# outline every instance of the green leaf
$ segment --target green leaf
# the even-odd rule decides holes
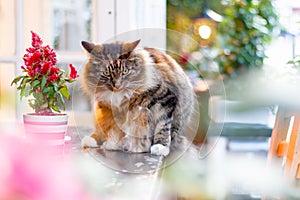
[[[49,92],[51,90],[49,89],[51,88],[47,87],[43,89],[43,93],[45,94]]]
[[[26,83],[30,82],[30,77],[24,77],[22,80],[20,85],[23,87],[27,86],[26,85]]]
[[[33,94],[34,98],[38,101],[41,101],[43,98],[43,94],[42,94],[39,92],[33,92]]]
[[[19,86],[18,85],[17,89],[20,90],[25,87]]]
[[[47,82],[47,79],[44,75],[41,82],[41,89],[43,89]]]
[[[63,87],[58,91],[65,97],[67,97],[65,98],[69,100],[70,99],[70,95],[66,87],[65,86]]]
[[[60,110],[58,106],[56,105],[52,105],[52,107],[51,108],[55,111],[60,113]]]
[[[25,86],[26,87],[21,89],[21,93],[20,94],[22,100],[22,97],[28,97],[30,93],[32,88],[31,85],[28,84]]]
[[[56,91],[58,91],[58,87],[57,83],[53,83],[53,87],[54,91],[58,92]]]
[[[62,94],[60,93],[58,93],[58,95],[60,102],[61,103],[64,108],[65,106],[65,101]]]
[[[35,87],[40,84],[40,81],[38,80],[36,80],[31,83],[32,87]]]
[[[11,81],[11,87],[13,84],[17,84],[20,80],[20,79],[24,77],[21,75],[13,79],[12,83]]]
[[[46,93],[47,99],[52,99],[54,97],[55,93],[56,92],[52,89],[54,88],[49,88],[49,92]]]

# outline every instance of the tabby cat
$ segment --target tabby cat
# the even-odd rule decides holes
[[[136,48],[140,41],[139,40],[131,43],[120,42],[98,45],[84,41],[82,41],[82,45],[89,55],[89,59],[84,68],[82,76],[82,83],[83,89],[94,100],[95,118],[95,130],[90,136],[86,136],[82,141],[82,147],[98,147],[102,145],[103,148],[109,150],[121,150],[131,152],[151,152],[151,154],[167,156],[173,147],[180,146],[185,137],[183,135],[184,131],[184,127],[192,112],[194,95],[192,86],[188,78],[180,66],[168,55],[154,48]]]

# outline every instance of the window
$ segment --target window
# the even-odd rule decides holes
[[[52,3],[52,10],[51,15],[52,23],[53,39],[52,37],[53,45],[56,50],[62,51],[81,52],[82,50],[80,47],[79,43],[73,42],[76,41],[87,40],[91,40],[91,31],[90,33],[91,27],[91,0],[68,0],[64,1],[56,0],[52,0],[51,5]]]
[[[11,80],[18,74],[22,74],[20,66],[23,64],[22,57],[31,41],[31,30],[35,31],[42,37],[44,42],[55,48],[58,58],[58,64],[62,67],[67,67],[71,62],[77,69],[80,72],[87,58],[81,47],[80,41],[85,40],[101,43],[114,38],[115,35],[128,31],[144,28],[159,28],[165,31],[166,0],[131,0],[129,1],[119,0],[13,0],[0,0],[0,27],[2,27],[0,34],[0,123],[8,120],[22,122],[22,113],[33,111],[29,107],[26,99],[20,101],[15,87],[10,86]],[[73,101],[68,103],[67,108],[71,116],[71,125],[74,121],[72,117],[76,118],[76,122],[83,123],[87,121],[92,121],[85,113],[91,109],[89,99],[80,92],[79,85],[80,79],[71,86],[73,91],[72,96]],[[151,35],[147,38],[143,40],[144,44],[149,44],[154,47],[157,43],[163,50],[165,45],[164,31]],[[74,116],[74,112],[78,112],[81,114]],[[133,37],[132,41],[140,38]],[[140,32],[142,37],[144,32]]]
[[[15,87],[10,86],[10,83],[15,76],[21,73],[20,65],[23,65],[22,57],[25,52],[25,48],[30,47],[31,37],[30,31],[32,30],[36,32],[42,37],[44,42],[55,48],[58,58],[58,63],[62,68],[67,67],[70,62],[79,70],[86,59],[86,57],[80,45],[80,40],[91,40],[91,0],[68,0],[64,1],[56,0],[1,0],[0,5],[1,14],[0,21],[0,26],[6,29],[1,29],[0,36],[0,118],[0,122],[13,121],[17,120],[22,121],[22,113],[33,111],[29,107],[26,99],[20,101]],[[72,102],[68,102],[67,109],[71,110],[73,106],[80,110],[90,110],[88,98],[80,94],[76,98],[81,98],[81,104],[78,106],[72,105]],[[77,83],[71,90],[77,96],[79,87]]]

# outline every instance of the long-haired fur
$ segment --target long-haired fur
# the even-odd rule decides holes
[[[180,145],[183,139],[184,127],[191,114],[193,106],[193,88],[188,78],[182,69],[172,57],[154,48],[136,48],[140,40],[130,43],[115,42],[115,43],[98,45],[83,41],[82,45],[89,55],[89,59],[85,66],[82,76],[82,86],[85,92],[90,95],[94,102],[95,124],[95,132],[82,140],[82,145],[94,147],[102,145],[104,149],[115,150],[122,150],[132,152],[150,152],[157,155],[168,155],[171,147]]]

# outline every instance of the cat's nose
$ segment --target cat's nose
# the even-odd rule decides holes
[[[113,81],[112,83],[112,87],[115,91],[116,90],[122,89],[122,86],[121,81],[117,80],[115,81]]]

